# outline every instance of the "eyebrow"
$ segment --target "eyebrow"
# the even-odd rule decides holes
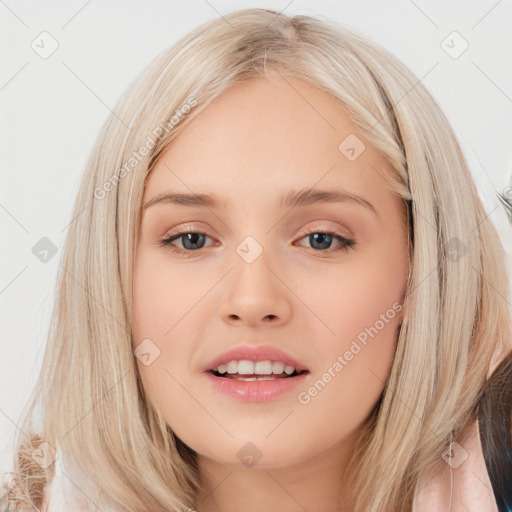
[[[298,206],[305,206],[319,203],[338,202],[354,202],[378,215],[373,205],[364,198],[343,190],[324,190],[302,189],[297,191],[292,190],[281,199],[281,207],[294,208]],[[215,195],[203,194],[195,194],[172,192],[168,192],[156,196],[149,200],[142,208],[146,209],[158,203],[179,205],[193,207],[198,207],[217,208],[220,202]]]

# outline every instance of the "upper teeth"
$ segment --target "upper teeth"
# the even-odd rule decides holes
[[[272,362],[269,360],[255,362],[247,360],[241,360],[239,361],[233,361],[219,365],[215,370],[221,374],[228,373],[233,374],[237,373],[243,375],[249,375],[256,374],[261,375],[282,374],[284,372],[290,376],[296,369],[292,366],[286,365],[282,362]]]

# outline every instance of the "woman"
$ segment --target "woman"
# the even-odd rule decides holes
[[[240,11],[198,28],[156,59],[129,90],[102,131],[85,173],[70,226],[48,348],[23,431],[31,434],[19,441],[14,481],[7,499],[15,506],[31,502],[52,512],[65,508],[115,510],[231,510],[250,509],[366,511],[492,510],[501,504],[492,470],[487,473],[478,439],[477,407],[489,375],[512,347],[504,250],[479,198],[460,147],[443,113],[416,77],[391,54],[360,36],[313,18],[255,9]],[[37,404],[43,409],[43,426],[37,429],[29,419]],[[498,406],[490,399],[484,417],[493,417]],[[485,428],[482,439],[496,439]]]

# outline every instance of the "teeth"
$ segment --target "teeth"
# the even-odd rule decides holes
[[[286,372],[289,376],[290,375],[294,372],[295,368],[292,366],[288,366],[287,364],[284,368],[285,374]]]
[[[237,373],[238,363],[237,361],[232,361],[227,364],[227,372],[230,373]]]
[[[271,375],[273,372],[273,366],[271,361],[259,361],[254,364],[254,373],[260,375]]]
[[[238,362],[238,368],[237,373],[243,375],[250,375],[255,373],[254,370],[254,362],[246,360],[243,360]]]
[[[272,365],[272,370],[274,374],[279,374],[283,373],[285,367],[284,363],[280,362],[274,362]]]
[[[292,366],[286,365],[282,362],[272,362],[268,360],[254,362],[247,360],[234,361],[236,360],[226,363],[220,364],[216,371],[221,374],[229,373],[227,374],[252,375],[281,375],[283,372],[290,376],[296,369]]]

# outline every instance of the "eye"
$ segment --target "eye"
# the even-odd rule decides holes
[[[350,239],[335,231],[323,231],[318,229],[314,229],[307,232],[301,239],[308,237],[311,244],[311,248],[317,251],[330,253],[338,250],[347,251],[355,246],[356,244],[355,240]],[[332,249],[331,246],[335,239],[341,246],[337,249]]]
[[[167,247],[173,251],[188,256],[195,252],[205,248],[205,242],[207,238],[211,238],[205,233],[198,231],[194,231],[187,227],[183,227],[175,231],[162,239],[159,244]],[[313,229],[304,234],[300,240],[308,237],[311,244],[311,248],[318,252],[323,252],[330,253],[338,250],[347,251],[356,245],[355,240],[346,237],[335,231],[324,231],[317,229]],[[340,244],[338,249],[331,247],[334,240]],[[180,240],[182,244],[182,248],[174,245],[175,240]]]
[[[193,231],[186,227],[177,230],[162,239],[159,243],[162,246],[166,246],[173,251],[179,253],[187,255],[195,251],[198,251],[204,247],[205,238],[211,238],[203,232]],[[174,241],[180,239],[183,245],[181,248],[174,245]]]

